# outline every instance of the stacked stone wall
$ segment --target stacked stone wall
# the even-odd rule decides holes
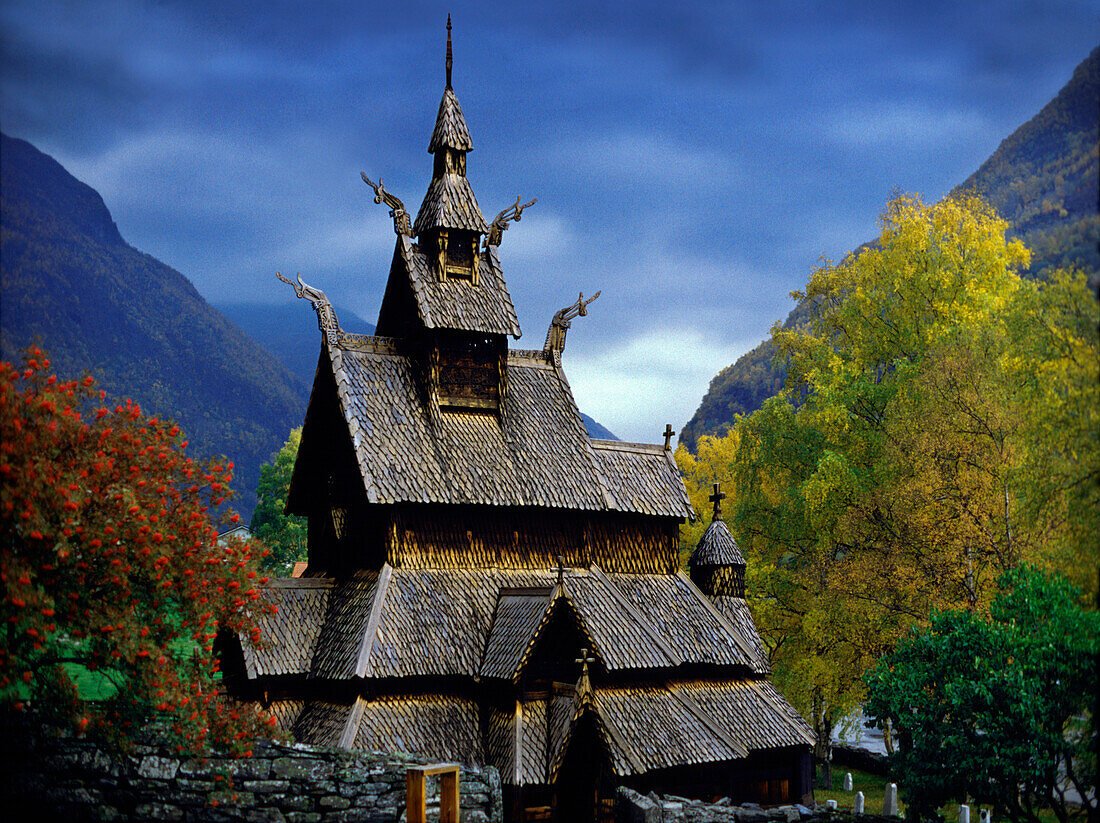
[[[409,766],[426,763],[425,759],[397,754],[373,754],[295,745],[258,742],[252,758],[234,759],[218,757],[196,758],[174,754],[162,745],[138,745],[126,756],[112,756],[90,741],[58,736],[27,721],[2,723],[4,772],[0,778],[0,816],[8,820],[130,821],[139,820],[201,821],[208,823],[243,820],[255,823],[328,823],[338,821],[370,821],[377,823],[403,820],[406,798],[406,771]],[[500,781],[495,768],[462,769],[460,776],[460,811],[462,823],[500,823],[502,812]],[[429,819],[438,819],[438,778],[428,778]]]

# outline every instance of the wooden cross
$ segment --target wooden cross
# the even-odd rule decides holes
[[[596,657],[589,657],[588,654],[589,650],[586,648],[582,648],[580,657],[574,661],[581,664],[586,669],[588,664],[596,661]]]
[[[671,439],[674,433],[671,424],[667,424],[663,433],[665,439],[664,446],[664,451],[671,451]]]
[[[726,498],[726,494],[720,491],[720,483],[713,483],[714,493],[707,498],[712,502],[714,507],[713,520],[718,520],[721,516],[721,501]]]
[[[569,569],[565,565],[563,556],[559,555],[557,557],[558,564],[556,567],[552,567],[552,570],[557,572],[557,583],[560,587],[563,583],[563,579],[564,573]]]

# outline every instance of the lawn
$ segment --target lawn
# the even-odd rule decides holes
[[[839,809],[851,811],[854,807],[855,793],[862,791],[865,799],[864,812],[871,814],[882,815],[885,792],[885,787],[889,779],[883,776],[875,775],[841,766],[834,765],[832,771],[833,789],[816,788],[814,794],[816,802],[821,804],[830,799],[836,800]],[[945,823],[958,823],[958,805],[953,803],[943,807],[938,811],[943,815]],[[973,802],[970,806],[970,823],[980,823],[979,806]],[[1039,817],[1046,823],[1059,823],[1052,811],[1042,810]],[[852,791],[843,791],[844,775],[850,771],[854,782]],[[904,816],[905,812],[904,798],[899,788],[899,814]],[[1086,817],[1083,810],[1078,817],[1083,821]],[[1071,815],[1071,820],[1077,819]]]

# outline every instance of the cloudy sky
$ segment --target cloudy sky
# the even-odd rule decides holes
[[[834,259],[876,234],[876,218],[895,189],[937,199],[966,177],[1015,129],[1051,99],[1100,39],[1100,6],[1091,0],[1030,2],[602,2],[480,3],[355,0],[351,2],[187,2],[4,0],[0,5],[0,129],[32,142],[102,194],[127,242],[182,271],[210,302],[260,301],[287,305],[287,323],[313,324],[312,314],[273,276],[276,270],[301,276],[372,322],[376,316],[394,244],[391,222],[358,175],[380,176],[415,214],[431,176],[427,146],[444,83],[445,14],[454,17],[454,85],[475,142],[467,172],[487,219],[522,196],[539,201],[505,236],[500,255],[524,332],[516,347],[540,347],[551,315],[582,292],[604,292],[570,334],[565,366],[581,407],[624,438],[655,442],[667,421],[679,430],[697,406],[712,376],[762,339],[821,257]]]

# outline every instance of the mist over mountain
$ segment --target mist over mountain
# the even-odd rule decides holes
[[[321,336],[312,307],[308,302],[295,300],[295,303],[275,304],[252,302],[216,303],[212,305],[235,325],[256,341],[307,386],[312,386],[321,344]],[[375,326],[345,307],[334,306],[342,329],[355,334],[374,334]],[[273,287],[290,294],[290,288],[277,282],[272,275]]]
[[[182,274],[125,243],[99,193],[70,175],[60,164],[25,141],[1,135],[0,150],[0,358],[18,362],[22,348],[35,342],[48,352],[58,375],[72,378],[90,370],[112,399],[133,398],[148,413],[175,419],[188,435],[192,455],[226,454],[236,465],[234,487],[241,495],[234,504],[247,520],[253,507],[260,466],[283,444],[291,428],[302,423],[309,386],[206,302]]]
[[[1052,270],[1073,265],[1086,272],[1094,289],[1100,279],[1100,234],[1098,152],[1100,138],[1100,46],[1078,66],[1069,82],[1039,113],[1005,139],[991,157],[951,193],[974,191],[980,194],[1011,223],[1010,235],[1021,239],[1033,253],[1027,276],[1044,277]],[[701,435],[723,435],[731,428],[737,414],[750,414],[781,389],[786,378],[786,369],[773,363],[777,351],[769,338],[714,376],[697,410],[680,433],[680,441],[693,451]],[[806,306],[797,305],[783,322],[785,329],[802,322],[809,316]]]

